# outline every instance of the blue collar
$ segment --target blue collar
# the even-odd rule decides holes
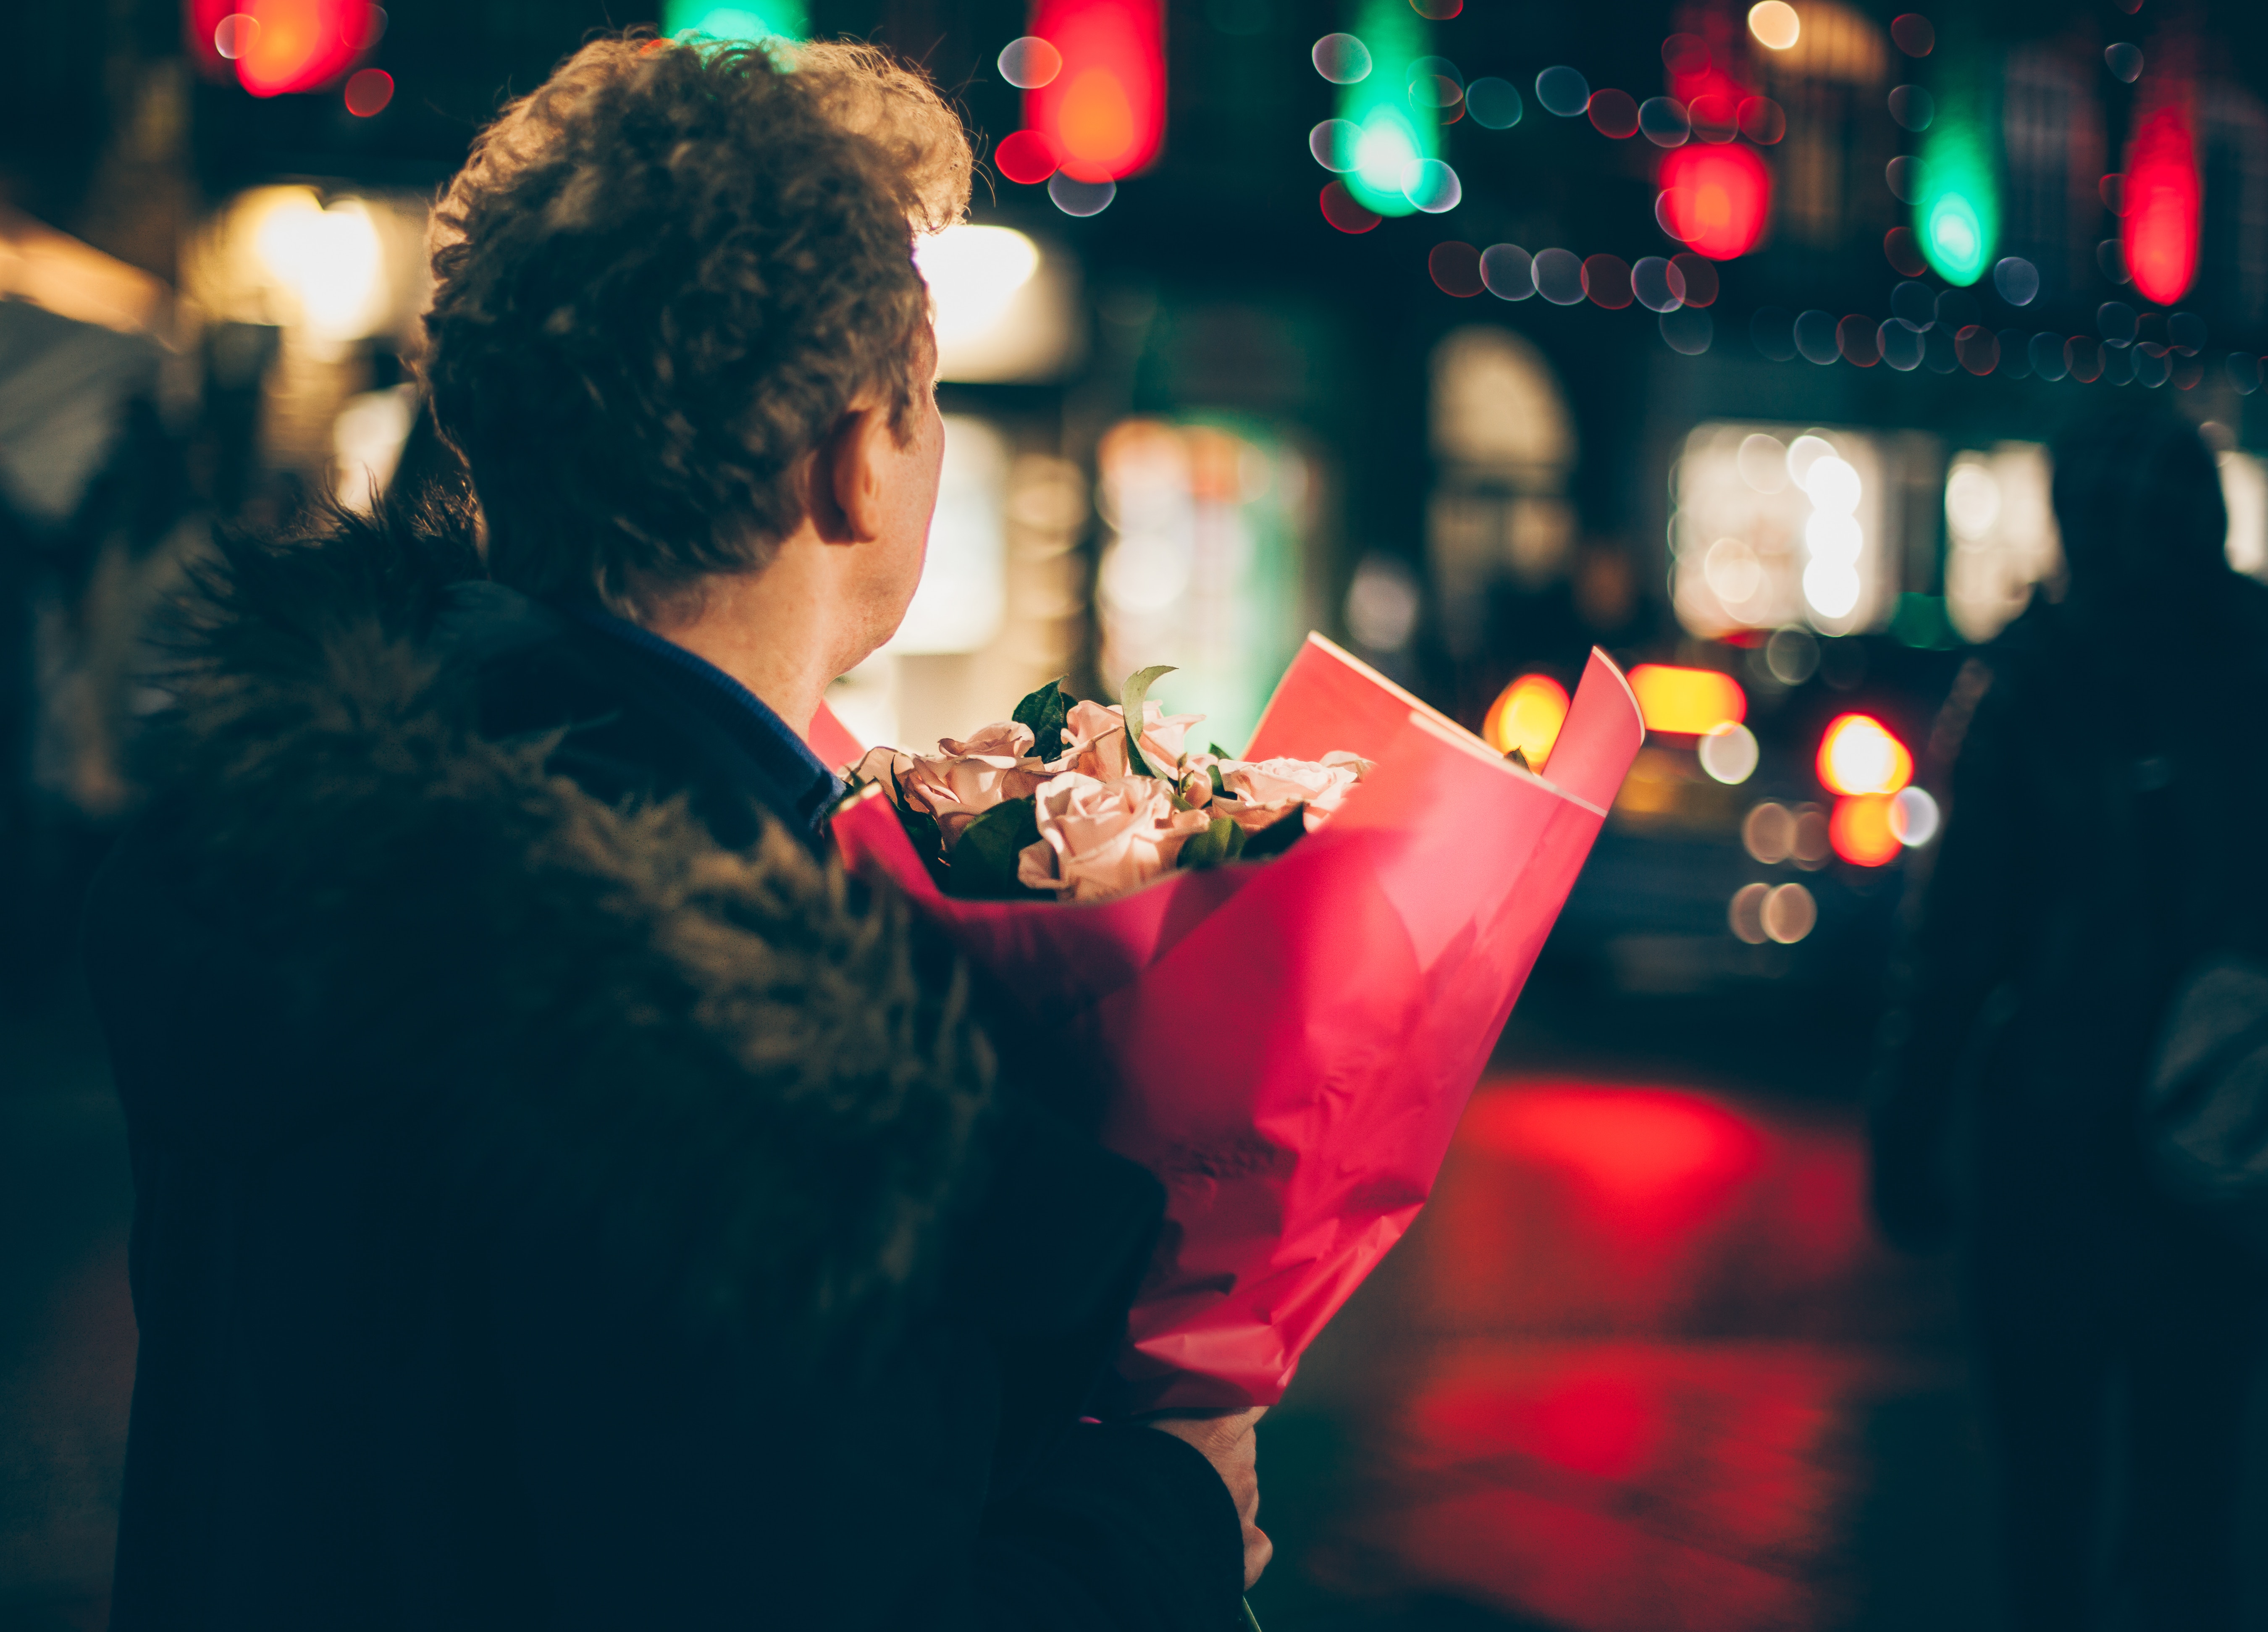
[[[801,739],[771,709],[734,677],[688,650],[638,625],[593,607],[571,606],[563,609],[586,626],[611,636],[659,661],[666,674],[762,766],[779,778],[799,810],[813,826],[841,794],[843,785]]]

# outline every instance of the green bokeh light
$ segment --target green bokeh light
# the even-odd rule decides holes
[[[694,34],[718,40],[756,41],[773,37],[800,40],[809,35],[808,16],[804,0],[761,0],[761,4],[714,4],[712,0],[668,0],[664,14],[662,32],[670,36]]]
[[[1432,110],[1413,108],[1407,91],[1410,64],[1431,51],[1429,30],[1406,0],[1363,0],[1348,31],[1362,40],[1372,55],[1373,69],[1365,78],[1340,89],[1338,115],[1360,128],[1355,155],[1357,167],[1343,178],[1351,194],[1360,203],[1381,216],[1405,216],[1417,208],[1402,191],[1402,175],[1410,161],[1440,157],[1440,125]]]
[[[1992,264],[2000,228],[1999,190],[1991,134],[1993,125],[1988,95],[1971,70],[1956,73],[1937,95],[1937,109],[1920,152],[1920,187],[1915,201],[1916,232],[1928,265],[1950,284],[1965,287],[1977,282]]]

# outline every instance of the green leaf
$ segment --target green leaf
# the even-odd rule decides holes
[[[1126,725],[1126,741],[1130,773],[1150,777],[1158,774],[1151,769],[1140,750],[1138,739],[1141,733],[1145,702],[1150,687],[1160,677],[1174,671],[1174,665],[1154,665],[1138,671],[1128,676],[1123,687],[1122,702]]]
[[[1024,848],[1038,841],[1035,798],[1030,797],[1002,801],[970,823],[962,832],[953,850],[944,886],[945,893],[959,900],[1054,900],[1054,892],[1033,890],[1018,882],[1018,856]]]
[[[903,797],[902,790],[894,803],[898,820],[914,849],[940,889],[946,887],[946,870],[939,827],[932,812],[917,807]]]
[[[1209,744],[1209,751],[1215,758],[1226,761],[1233,760],[1235,756],[1230,754],[1216,742]]]
[[[1226,791],[1223,776],[1217,764],[1206,767],[1214,797],[1224,797]]]
[[[1245,832],[1230,817],[1215,817],[1204,833],[1194,834],[1184,842],[1176,861],[1179,867],[1197,870],[1207,869],[1237,858],[1246,847]]]
[[[1035,733],[1035,755],[1044,761],[1056,759],[1062,752],[1062,731],[1073,700],[1061,690],[1062,676],[1020,700],[1012,715],[1012,720],[1030,727]]]
[[[1304,818],[1305,805],[1301,804],[1293,805],[1285,815],[1259,832],[1249,835],[1242,848],[1242,859],[1258,860],[1281,854],[1306,834]]]

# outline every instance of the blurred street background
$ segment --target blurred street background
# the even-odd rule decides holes
[[[1269,1630],[1996,1628],[1990,1475],[1962,1356],[1954,1268],[1892,1254],[1865,1215],[1863,1104],[1902,915],[1928,866],[1986,642],[2061,574],[2046,444],[2075,410],[2112,391],[2162,393],[2217,452],[2234,566],[2268,577],[2268,12],[2228,0],[2000,0],[1916,13],[1867,0],[669,0],[660,14],[570,0],[107,0],[15,7],[0,60],[0,1630],[103,1626],[135,1340],[124,1269],[131,1196],[117,1114],[73,961],[78,894],[137,798],[136,727],[166,701],[151,679],[158,611],[218,528],[280,526],[315,499],[363,506],[453,457],[431,435],[416,385],[425,210],[482,124],[593,30],[642,23],[719,38],[868,37],[923,62],[964,108],[983,161],[972,218],[920,247],[937,304],[946,472],[924,584],[902,634],[829,697],[862,738],[925,746],[1060,673],[1091,695],[1143,664],[1178,665],[1155,694],[1236,750],[1305,632],[1315,629],[1546,773],[1568,692],[1594,643],[1631,669],[1650,739],[1468,1116],[1432,1206],[1325,1338],[1260,1437],[1276,1562],[1252,1600]]]

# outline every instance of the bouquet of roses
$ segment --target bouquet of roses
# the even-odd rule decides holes
[[[1543,775],[1506,756],[1314,635],[1282,679],[1242,759],[1189,746],[1196,716],[1166,716],[1145,695],[1160,670],[1133,675],[1115,708],[1071,700],[1052,685],[1026,698],[1012,717],[922,756],[861,747],[822,709],[812,742],[834,764],[859,763],[858,784],[833,816],[834,837],[850,870],[896,886],[1024,1006],[1018,1047],[1100,1077],[1101,1141],[1152,1170],[1167,1188],[1167,1220],[1120,1355],[1117,1411],[1233,1409],[1279,1400],[1307,1345],[1404,1230],[1428,1195],[1464,1106],[1644,736],[1636,702],[1616,665],[1595,651]]]
[[[1194,751],[1186,739],[1203,715],[1166,716],[1146,693],[1170,668],[1160,665],[1130,676],[1118,705],[1072,700],[1054,681],[1021,700],[1010,720],[986,725],[968,739],[941,739],[935,756],[878,748],[863,758],[852,784],[876,783],[889,797],[922,859],[946,895],[966,900],[1050,899],[1088,903],[1123,894],[1169,869],[1205,867],[1277,855],[1322,824],[1374,764],[1349,751],[1327,751],[1320,760],[1238,761],[1218,747]],[[1130,737],[1127,720],[1142,722]]]

